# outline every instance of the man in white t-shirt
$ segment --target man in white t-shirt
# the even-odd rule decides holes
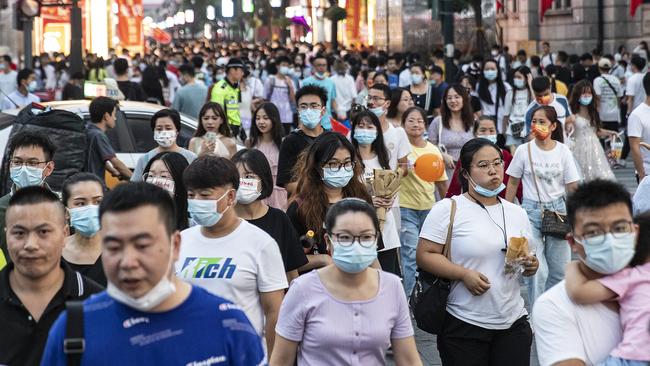
[[[368,109],[379,118],[385,146],[389,154],[389,165],[392,170],[399,169],[404,177],[408,174],[408,156],[411,152],[411,146],[405,131],[402,127],[394,127],[386,118],[386,114],[387,110],[390,105],[390,98],[391,92],[389,86],[382,84],[375,84],[368,90]],[[379,253],[379,260],[383,269],[393,273],[399,274],[399,266],[397,248],[386,248]],[[394,216],[398,231],[401,226],[401,219],[399,207],[399,196],[396,196],[393,202],[386,202],[391,212]]]
[[[603,57],[598,63],[599,70],[601,75],[594,80],[593,85],[595,93],[599,98],[599,113],[603,128],[618,132],[620,117],[620,112],[619,103],[620,99],[623,95],[623,89],[618,78],[610,73],[612,65],[610,60]]]
[[[0,57],[0,90],[3,94],[0,99],[6,95],[13,93],[17,87],[16,81],[17,77],[17,72],[11,69],[11,57],[8,55],[4,55]]]
[[[615,303],[609,302],[590,305],[577,305],[569,297],[563,280],[538,298],[533,309],[532,321],[540,366],[561,366],[598,365],[606,359],[611,350],[621,342],[622,336],[621,326]],[[633,230],[632,215],[632,206],[629,193],[622,185],[609,181],[597,180],[582,185],[570,196],[567,203],[568,218],[573,230],[567,237],[572,250],[580,259],[578,267],[587,279],[596,279],[604,276],[601,272],[607,271],[612,273],[621,270],[610,260],[614,247],[611,232],[616,229],[618,233],[621,227]],[[598,245],[583,246],[586,235],[588,238],[602,237],[602,242]],[[601,260],[602,255],[608,258]]]
[[[646,60],[638,56],[633,56],[630,62],[630,67],[633,74],[627,78],[626,85],[626,94],[628,109],[628,115],[645,100],[646,94],[643,87],[643,79],[644,75],[643,71],[646,65]]]
[[[542,49],[541,64],[542,68],[552,64],[555,64],[555,60],[557,56],[552,53],[550,49],[550,45],[549,42],[545,41],[543,42],[542,43]]]
[[[628,122],[627,133],[637,175],[639,181],[643,179],[650,171],[650,150],[641,146],[641,142],[650,142],[650,73],[646,73],[642,80],[642,84],[644,89],[644,95],[648,95],[642,103],[632,111],[628,118]]]
[[[196,159],[183,173],[183,180],[188,190],[188,210],[192,220],[197,225],[185,230],[181,233],[183,244],[176,266],[177,276],[241,306],[260,336],[265,336],[268,353],[270,356],[275,336],[275,326],[285,289],[288,287],[282,259],[277,243],[266,232],[238,217],[233,207],[236,203],[236,194],[239,184],[239,176],[237,168],[229,159],[209,155]]]

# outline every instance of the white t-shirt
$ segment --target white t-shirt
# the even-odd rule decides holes
[[[623,97],[623,89],[620,84],[619,80],[616,76],[604,74],[594,80],[593,84],[596,95],[598,95],[600,99],[600,105],[599,112],[601,120],[607,122],[616,122],[620,121],[620,112],[618,98]]]
[[[240,224],[232,233],[220,238],[207,238],[202,234],[198,225],[182,231],[182,242],[179,258],[175,265],[178,277],[203,288],[242,307],[251,322],[260,336],[264,334],[264,314],[260,299],[260,293],[280,290],[288,287],[283,263],[278,245],[272,237],[262,230],[244,220],[240,220]]]
[[[643,87],[643,81],[644,73],[634,73],[630,76],[629,76],[626,82],[626,96],[633,96],[633,104],[632,109],[634,109],[644,102],[646,97],[645,91]]]
[[[390,210],[387,210],[386,220],[382,232],[384,248],[379,252],[400,247],[401,245],[393,210],[399,210],[399,206],[396,207],[394,203]],[[366,181],[374,178],[374,169],[382,169],[377,156],[372,159],[363,161],[364,165],[364,177]],[[398,200],[396,195],[395,201]]]
[[[554,108],[556,111],[557,116],[563,127],[564,128],[566,118],[572,115],[571,108],[570,110],[568,99],[562,95],[554,93],[552,93],[553,101],[548,105]],[[527,133],[530,133],[532,121],[533,114],[536,109],[540,106],[536,100],[532,100],[527,109],[526,113],[525,118],[527,129]],[[566,133],[566,129],[564,129],[565,133]]]
[[[524,122],[530,99],[529,91],[526,89],[511,89],[506,96],[504,114],[509,116],[509,124],[505,134],[512,135],[510,127],[510,123]],[[525,134],[525,129],[523,129],[521,134]],[[514,103],[512,94],[513,94],[514,92]],[[518,138],[522,136],[514,136]]]
[[[628,121],[627,133],[628,137],[637,137],[641,139],[641,141],[650,142],[650,107],[645,102],[640,104],[637,108],[635,108],[629,116]],[[650,151],[642,147],[640,148],[646,175],[650,173]]]
[[[498,120],[497,127],[499,133],[503,133],[502,126],[503,116],[507,115],[506,110],[507,109],[505,105],[507,103],[508,95],[512,88],[507,82],[504,82],[506,93],[503,100],[500,98],[497,99],[497,83],[491,83],[488,87],[491,97],[491,99],[494,104],[489,104],[481,99],[481,111],[482,115],[491,116],[496,116],[497,122]],[[496,110],[497,102],[498,104],[498,116]]]
[[[516,150],[512,160],[506,172],[509,176],[521,179],[523,186],[523,198],[535,201],[540,201],[540,196],[542,202],[550,202],[566,196],[566,184],[576,182],[580,180],[579,172],[576,166],[575,160],[569,148],[560,142],[556,142],[556,147],[549,151],[541,150],[534,141],[520,145]],[[539,197],[532,174],[528,151],[529,144],[531,147],[531,153],[538,185],[540,190]]]
[[[518,319],[527,314],[520,292],[518,277],[506,277],[504,273],[505,254],[502,250],[506,245],[502,229],[505,221],[505,233],[507,238],[525,236],[530,238],[531,228],[526,212],[520,207],[502,199],[503,213],[501,205],[486,206],[487,212],[476,203],[461,195],[453,197],[457,204],[451,240],[451,256],[452,262],[465,268],[477,271],[483,274],[490,280],[491,288],[481,296],[473,296],[461,281],[454,281],[448,298],[447,311],[460,320],[487,329],[507,329]],[[434,204],[427,217],[419,237],[440,244],[445,243],[450,218],[451,202],[448,198]]]
[[[1,96],[12,94],[17,88],[17,72],[12,70],[8,73],[0,72],[0,89],[4,94]]]
[[[394,170],[397,169],[398,161],[401,158],[405,158],[411,153],[411,149],[407,134],[402,127],[395,127],[390,123],[387,131],[383,133],[384,143],[389,153],[389,167]]]
[[[565,360],[578,359],[589,365],[595,365],[605,360],[610,352],[622,340],[622,330],[619,315],[601,304],[579,305],[572,302],[566,292],[565,281],[561,281],[538,298],[535,303],[532,316],[532,324],[535,334],[535,340],[540,366],[549,366]]]
[[[557,56],[552,53],[545,55],[542,56],[541,61],[541,65],[543,68],[549,65],[550,64],[554,64],[554,62]]]

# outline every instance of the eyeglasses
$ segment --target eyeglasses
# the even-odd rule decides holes
[[[582,234],[582,239],[591,239],[591,242],[588,244],[593,244],[597,245],[603,243],[605,239],[605,234],[610,233],[616,238],[621,238],[630,233],[634,231],[634,226],[633,222],[629,221],[622,221],[616,223],[607,231],[603,228],[599,226],[595,227],[590,227]]]
[[[323,168],[329,168],[332,172],[337,172],[342,168],[349,172],[353,170],[356,164],[355,162],[351,161],[340,163],[342,162],[333,162],[327,163],[323,165]]]
[[[315,109],[321,109],[322,107],[322,105],[318,103],[312,103],[308,104],[306,103],[302,103],[298,106],[298,110]]]
[[[376,96],[366,96],[365,98],[366,102],[371,102],[375,103],[376,102],[385,101],[386,99],[382,97]]]
[[[332,233],[332,235],[335,239],[336,243],[342,246],[347,247],[352,246],[356,240],[362,247],[369,248],[376,244],[377,237],[377,233],[369,233],[358,235],[353,235],[346,233]]]
[[[31,159],[24,161],[20,159],[11,159],[10,162],[10,167],[20,167],[25,166],[33,168],[39,167],[40,164],[45,164],[49,162],[47,161],[39,161],[36,159]]]
[[[494,169],[502,169],[504,165],[504,163],[503,159],[497,159],[492,162],[490,162],[483,160],[484,161],[479,161],[476,165],[472,165],[475,167],[481,170],[485,171],[489,171],[490,167],[494,167]]]
[[[173,179],[173,178],[170,173],[162,173],[159,175],[157,175],[153,173],[144,173],[142,177],[145,182],[149,179],[159,178],[168,179]]]

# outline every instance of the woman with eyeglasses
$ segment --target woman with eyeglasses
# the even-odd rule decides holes
[[[173,152],[164,152],[156,155],[151,159],[145,168],[143,176],[143,181],[160,187],[166,190],[173,197],[176,204],[177,219],[176,230],[183,230],[189,227],[188,221],[187,198],[187,190],[183,182],[182,176],[184,171],[189,165],[187,161],[181,154]]]
[[[293,282],[282,304],[276,328],[276,339],[269,365],[278,366],[329,365],[333,366],[354,365],[384,365],[387,348],[392,347],[394,361],[397,366],[422,366],[415,344],[414,334],[406,301],[399,278],[391,274],[369,267],[376,258],[379,233],[379,223],[374,207],[363,200],[354,198],[345,198],[332,205],[323,221],[323,238],[332,248],[332,264],[300,277]]]
[[[544,292],[563,280],[565,268],[571,258],[569,245],[565,239],[542,234],[543,211],[548,210],[548,214],[566,215],[566,195],[576,189],[580,176],[573,155],[567,146],[563,144],[563,130],[554,107],[550,106],[541,106],[532,111],[532,135],[534,139],[518,147],[511,163],[506,172],[510,176],[507,187],[506,200],[513,202],[518,185],[523,181],[523,197],[521,206],[526,210],[531,224],[534,249],[541,263],[541,270],[534,277],[525,279],[528,287],[529,303],[532,306],[537,298]]]
[[[456,163],[459,160],[461,147],[468,141],[474,138],[472,128],[474,124],[474,117],[470,103],[470,97],[467,89],[459,84],[455,84],[448,87],[443,94],[443,101],[441,109],[441,115],[435,118],[430,125],[428,129],[428,140],[435,145],[437,145],[443,154],[443,158],[446,168],[446,172],[447,176],[451,176]]]
[[[484,138],[496,144],[497,134],[497,128],[495,119],[491,117],[481,116],[475,124],[473,130],[476,138]],[[447,191],[446,197],[449,198],[463,193],[461,186],[459,174],[461,170],[460,161],[456,166]],[[504,170],[507,170],[512,159],[512,156],[507,149],[501,149],[504,161]],[[504,175],[504,184],[508,185],[509,175]],[[518,188],[517,197],[521,202],[521,187]],[[500,197],[505,199],[506,192],[502,191],[499,195]]]
[[[389,157],[389,152],[386,147],[384,141],[380,122],[376,115],[366,110],[353,115],[352,122],[351,141],[363,163],[364,178],[375,207],[382,207],[387,209],[386,216],[382,232],[383,249],[379,250],[378,260],[384,270],[397,275],[401,273],[399,266],[398,250],[401,244],[395,214],[392,210],[399,210],[398,206],[393,208],[394,199],[385,199],[374,196],[372,188],[375,169],[381,169],[390,170]]]
[[[324,240],[324,234],[323,225],[328,207],[344,198],[355,197],[360,198],[371,204],[372,200],[363,182],[363,168],[357,157],[354,147],[343,135],[333,132],[325,132],[316,138],[313,142],[301,156],[295,168],[297,180],[296,194],[292,196],[287,210],[287,214],[300,237],[312,236],[313,244],[304,249],[310,262],[298,271],[303,272],[323,267],[331,263],[331,248]]]
[[[386,119],[395,127],[401,127],[401,123],[403,112],[410,107],[414,106],[414,101],[411,93],[409,90],[402,88],[396,88],[391,90],[390,104],[387,110],[386,115]]]
[[[105,187],[101,179],[91,173],[76,173],[64,181],[62,188],[62,201],[68,211],[70,218],[70,225],[74,230],[74,234],[67,238],[62,254],[62,260],[69,264],[72,269],[91,279],[102,286],[107,286],[107,280],[104,272],[101,257],[102,236],[98,233],[100,228],[99,215],[99,205],[103,199]]]
[[[460,153],[461,170],[460,177],[464,193],[442,201],[434,205],[427,217],[421,231],[416,255],[418,267],[427,272],[452,281],[442,330],[437,337],[437,345],[443,365],[507,365],[520,366],[529,365],[532,340],[532,331],[527,319],[528,314],[521,296],[518,276],[506,274],[505,259],[507,246],[511,238],[530,237],[530,224],[525,211],[516,205],[499,198],[498,194],[503,190],[504,164],[501,149],[487,139],[479,138],[467,141]],[[523,270],[523,276],[535,275],[539,264],[534,255],[525,255],[518,258]],[[442,254],[451,218],[453,199],[456,205],[451,228],[451,261]]]

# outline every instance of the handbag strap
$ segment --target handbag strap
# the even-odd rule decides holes
[[[451,205],[450,220],[445,241],[445,245],[443,249],[443,255],[451,262],[451,239],[453,231],[453,228],[456,210],[456,202],[454,199],[450,199],[451,201]]]
[[[543,207],[539,189],[534,169],[532,158],[531,147],[531,143],[532,145],[533,141],[530,141],[527,146],[528,156],[531,167],[531,171],[536,189],[540,205],[540,209],[543,215]]]

